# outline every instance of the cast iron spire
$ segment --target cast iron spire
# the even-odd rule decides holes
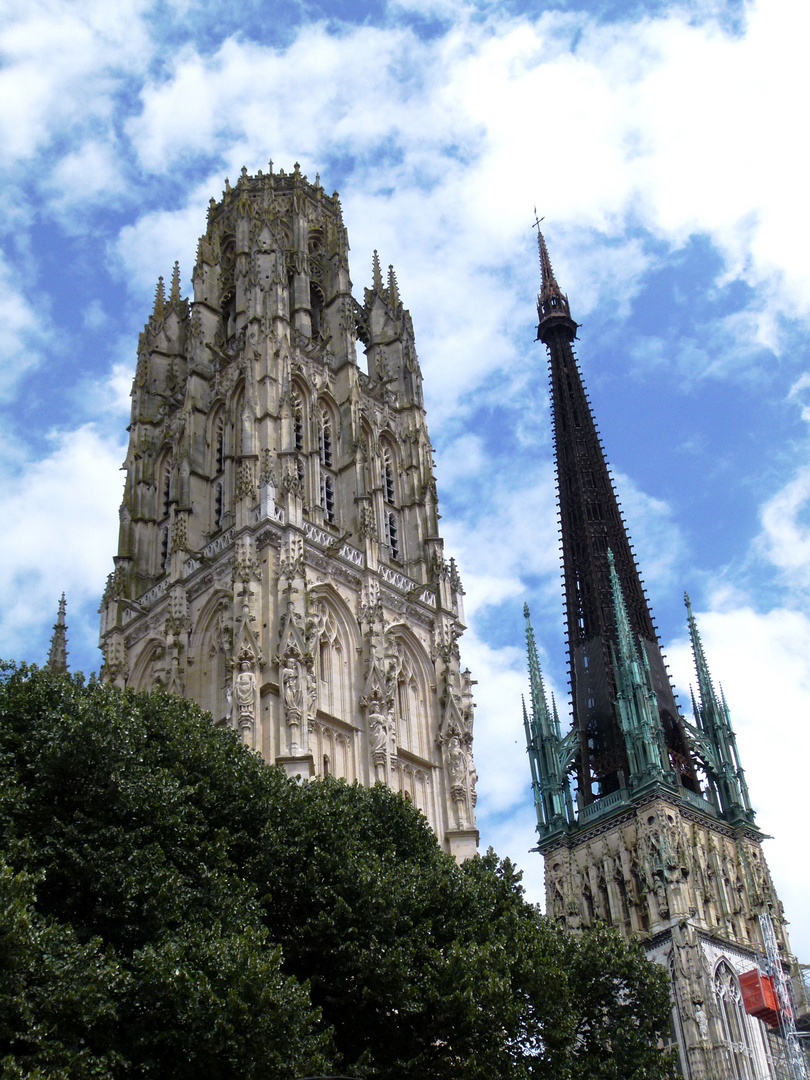
[[[614,597],[608,553],[612,555],[630,634],[638,642],[640,658],[648,670],[661,737],[667,750],[666,773],[674,782],[676,772],[687,787],[699,792],[694,767],[648,605],[572,345],[578,327],[570,313],[568,299],[556,281],[542,232],[537,231],[543,284],[537,298],[538,318],[537,338],[548,348],[562,544],[568,645],[574,719],[579,742],[576,764],[579,802],[584,806],[629,784],[631,770],[624,730],[616,701],[618,690],[615,657],[619,655]]]

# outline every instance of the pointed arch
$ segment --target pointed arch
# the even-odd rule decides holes
[[[158,661],[162,658],[165,645],[159,638],[151,638],[146,642],[132,668],[132,672],[127,681],[127,686],[136,691],[148,691],[154,689],[159,683],[156,669]]]
[[[232,457],[236,458],[253,453],[255,441],[254,419],[252,412],[248,413],[248,397],[246,379],[242,376],[236,383],[231,394],[228,409],[231,420],[230,440]]]
[[[435,678],[433,666],[423,646],[409,628],[403,624],[396,624],[389,629],[394,644],[396,681],[394,703],[398,746],[403,750],[425,761],[430,761],[434,750],[437,722],[432,722],[432,699],[431,686]]]
[[[398,561],[404,561],[404,550],[401,523],[401,479],[400,464],[395,441],[389,432],[385,432],[380,436],[378,454],[379,483],[381,491],[381,524],[380,535],[387,547],[391,558]]]
[[[223,590],[217,590],[209,597],[195,621],[195,627],[189,643],[189,652],[195,663],[189,665],[187,676],[187,695],[198,703],[205,710],[210,712],[216,724],[225,724],[229,718],[230,708],[227,696],[230,685],[230,672],[228,663],[232,633],[229,620],[230,596]]]
[[[313,632],[315,696],[318,713],[353,727],[357,725],[356,706],[359,696],[356,659],[360,643],[356,627],[356,621],[347,605],[333,586],[327,584],[313,588],[310,599],[310,622]]]
[[[335,404],[328,395],[322,394],[317,401],[316,416],[320,475],[319,476],[320,504],[327,522],[334,523],[338,517],[337,494],[337,436],[339,421],[339,413]]]
[[[154,564],[151,572],[158,577],[167,571],[170,552],[170,532],[172,503],[175,497],[174,461],[173,448],[167,443],[162,449],[158,457],[155,475],[155,525]]]
[[[226,441],[227,436],[225,418],[225,402],[219,398],[212,406],[208,418],[206,436],[207,464],[208,475],[212,479],[224,473],[228,449]]]
[[[380,477],[384,502],[388,505],[394,507],[399,506],[398,489],[398,465],[397,456],[392,441],[384,436],[380,441]]]
[[[224,400],[218,399],[211,408],[206,426],[206,467],[209,480],[209,491],[206,526],[210,533],[216,533],[223,529],[227,503],[228,479],[226,473],[229,455],[228,434]]]
[[[293,448],[300,453],[307,453],[311,450],[310,439],[310,426],[308,421],[310,414],[312,399],[312,392],[306,381],[298,371],[291,379],[290,391],[293,437]]]
[[[721,1025],[731,1067],[733,1080],[755,1080],[756,1053],[752,1023],[744,1008],[737,974],[725,958],[721,958],[715,968],[713,981],[720,1017]]]

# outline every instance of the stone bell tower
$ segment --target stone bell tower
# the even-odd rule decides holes
[[[542,285],[538,300],[538,336],[549,352],[573,717],[573,728],[563,736],[554,701],[549,708],[527,608],[526,615],[532,710],[524,718],[538,821],[539,850],[545,859],[547,914],[577,932],[600,921],[616,926],[625,937],[641,939],[649,958],[668,967],[672,977],[673,1037],[686,1080],[758,1080],[779,1075],[777,1042],[743,1007],[739,975],[756,966],[757,954],[765,952],[759,914],[770,915],[783,969],[795,975],[782,909],[769,876],[725,700],[715,691],[688,596],[686,606],[699,686],[692,725],[680,713],[572,345],[578,327],[552,270],[544,238],[539,234]]]
[[[406,794],[426,815],[446,849],[462,859],[476,850],[472,679],[460,666],[458,640],[464,630],[463,592],[454,561],[445,559],[414,331],[391,267],[384,281],[376,253],[362,304],[352,296],[348,262],[349,245],[338,198],[299,173],[272,172],[242,177],[211,204],[193,275],[194,300],[182,298],[177,264],[167,293],[159,280],[153,311],[139,338],[118,550],[101,606],[102,676],[120,686],[165,688],[197,702],[270,761],[306,778],[331,774],[370,785],[379,780]],[[358,364],[358,342],[367,362]]]

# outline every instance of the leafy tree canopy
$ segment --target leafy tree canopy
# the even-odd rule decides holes
[[[73,676],[4,664],[0,691],[0,1077],[290,1079],[327,1073],[383,1078],[657,1080],[669,1075],[667,1059],[655,1048],[668,1017],[667,975],[606,928],[575,939],[548,922],[523,899],[519,872],[490,853],[459,866],[440,849],[423,815],[384,786],[365,789],[329,779],[302,785],[289,780],[187,702],[163,693],[131,694]]]

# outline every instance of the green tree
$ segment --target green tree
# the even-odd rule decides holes
[[[423,815],[382,785],[369,790],[332,780],[300,785],[264,763],[189,703],[163,694],[128,694],[76,677],[7,666],[0,684],[0,838],[6,861],[0,868],[0,1059],[6,1076],[145,1077],[293,1077],[328,1071],[382,1078],[553,1078],[557,1080],[656,1080],[667,1075],[666,1062],[655,1048],[668,1014],[666,976],[606,929],[575,940],[541,917],[524,899],[517,870],[491,853],[459,866],[441,850]]]

